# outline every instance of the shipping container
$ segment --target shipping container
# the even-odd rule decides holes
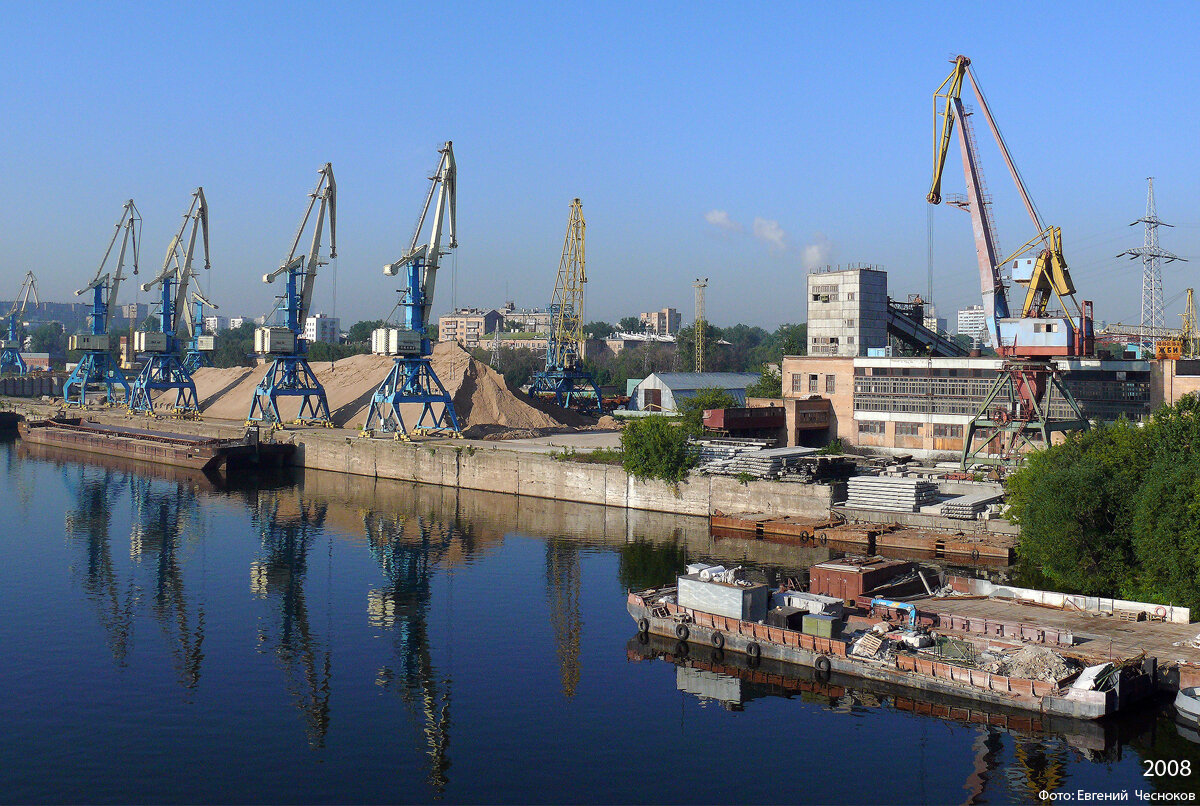
[[[767,585],[757,583],[746,586],[719,582],[705,582],[697,575],[678,576],[678,604],[682,607],[746,621],[763,621],[766,616],[769,594]]]

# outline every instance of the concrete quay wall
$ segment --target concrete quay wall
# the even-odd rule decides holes
[[[782,516],[822,517],[829,514],[832,491],[826,485],[756,481],[743,485],[731,477],[693,475],[677,486],[655,481],[638,481],[618,466],[558,461],[546,454],[460,444],[400,442],[368,439],[327,432],[291,432],[280,437],[297,445],[296,462],[305,468],[506,494],[707,517],[715,510],[730,512],[764,512]]]

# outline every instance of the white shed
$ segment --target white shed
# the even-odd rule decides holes
[[[746,387],[760,379],[760,373],[716,372],[690,373],[677,372],[653,373],[636,385],[631,396],[631,408],[647,411],[677,412],[678,401],[694,396],[701,389],[718,388],[727,392],[738,401],[738,405],[745,405]]]

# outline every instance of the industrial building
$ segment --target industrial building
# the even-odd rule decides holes
[[[849,445],[924,456],[962,452],[966,427],[980,410],[1005,361],[999,357],[885,355],[873,347],[882,339],[904,348],[906,341],[895,332],[905,326],[902,311],[908,303],[897,304],[886,297],[887,273],[871,269],[813,273],[808,278],[810,356],[786,356],[781,365],[788,445],[821,446],[837,438]],[[1110,360],[1064,357],[1052,361],[1061,372],[1064,384],[1089,420],[1145,419],[1162,403],[1172,403],[1188,392],[1200,391],[1200,360]],[[1051,400],[1051,416],[1067,418],[1071,411],[1061,398]],[[813,353],[814,347],[837,348],[838,354]],[[863,287],[870,289],[870,303],[863,300]],[[878,325],[881,317],[886,323],[882,337]],[[877,302],[882,293],[885,307]]]
[[[746,387],[760,379],[760,373],[718,372],[687,373],[683,372],[665,372],[652,374],[638,383],[631,393],[630,407],[639,410],[673,413],[678,411],[679,402],[696,394],[699,390],[716,388],[727,392],[736,400],[739,407],[746,404]]]

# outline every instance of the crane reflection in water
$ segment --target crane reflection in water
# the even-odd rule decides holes
[[[113,557],[110,535],[111,513],[109,501],[129,485],[130,475],[111,470],[64,465],[62,469],[64,486],[71,492],[75,505],[65,512],[65,531],[69,538],[80,543],[84,552],[81,584],[87,598],[95,609],[101,626],[105,633],[107,645],[118,665],[125,667],[132,640],[134,619],[133,613],[138,593],[133,580],[122,581]]]
[[[260,648],[271,645],[284,671],[286,687],[303,715],[308,742],[313,749],[322,748],[329,728],[332,672],[331,653],[328,643],[313,631],[304,589],[310,552],[323,531],[327,510],[327,503],[303,499],[294,492],[271,491],[260,494],[251,512],[251,519],[260,536],[261,556],[251,564],[251,590],[257,596],[272,602],[276,607],[276,621],[271,625],[261,622],[258,637]]]
[[[419,724],[424,736],[429,767],[427,781],[440,799],[448,784],[452,674],[439,672],[434,664],[428,624],[434,571],[439,564],[452,565],[458,558],[470,555],[475,547],[471,526],[461,524],[456,516],[450,525],[420,516],[367,510],[362,517],[371,552],[386,580],[382,588],[369,590],[368,611],[371,625],[391,632],[397,667],[382,666],[375,681],[383,688],[397,692]]]

